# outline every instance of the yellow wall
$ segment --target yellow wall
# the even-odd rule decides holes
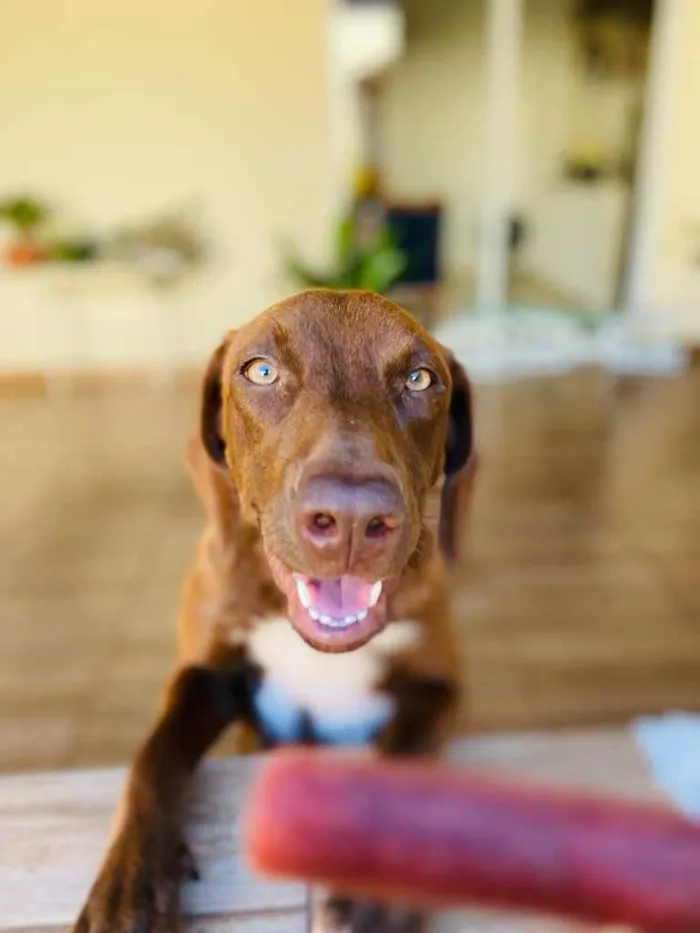
[[[327,95],[327,0],[61,0],[4,0],[0,5],[0,196],[22,190],[43,195],[91,228],[101,229],[194,199],[201,206],[203,225],[213,249],[211,266],[189,288],[181,313],[180,357],[196,360],[226,328],[245,319],[290,287],[282,280],[275,239],[282,235],[291,235],[307,254],[318,254],[326,240],[335,196]],[[36,306],[36,283],[4,271],[0,283],[0,313],[5,339],[11,326],[21,348],[31,343],[13,306],[27,289],[34,314],[51,313]],[[109,360],[109,342],[102,333],[102,355],[96,362],[106,365],[129,362],[129,344],[140,341],[137,312],[129,320],[102,321],[123,349]],[[132,306],[140,290],[130,281],[127,290]],[[84,301],[91,302],[89,281],[79,286]],[[0,352],[0,365],[11,365],[6,346]],[[64,347],[63,363],[70,365],[70,347]],[[153,353],[139,348],[145,362]],[[86,362],[77,352],[76,366]],[[22,365],[22,349],[14,363]]]
[[[695,0],[676,0],[672,30],[674,49],[668,75],[663,76],[667,111],[665,116],[659,168],[661,197],[658,226],[653,246],[653,271],[648,301],[656,310],[655,316],[660,327],[695,343],[700,343],[700,175],[697,168],[700,163],[700,123],[698,119],[698,89],[700,85],[700,4]]]

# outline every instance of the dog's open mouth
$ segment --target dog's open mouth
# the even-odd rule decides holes
[[[386,609],[384,589],[381,581],[372,582],[346,574],[336,579],[321,579],[291,571],[277,559],[271,558],[270,563],[276,581],[287,597],[289,619],[301,636],[317,649],[332,652],[351,651],[361,646],[384,628],[386,621]]]

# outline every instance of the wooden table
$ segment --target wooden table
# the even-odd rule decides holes
[[[125,773],[122,769],[8,776],[0,779],[0,930],[49,933],[70,927],[102,857]],[[300,933],[308,928],[309,893],[301,885],[264,883],[252,876],[241,860],[241,817],[248,789],[260,765],[260,758],[215,760],[201,769],[191,801],[188,836],[199,863],[203,880],[187,885],[184,895],[189,930],[205,933]],[[453,747],[454,761],[519,777],[646,800],[660,798],[642,757],[626,731],[610,729],[466,739]],[[569,924],[462,911],[442,917],[438,925],[440,931],[516,933],[572,930]]]

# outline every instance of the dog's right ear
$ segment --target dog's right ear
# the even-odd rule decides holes
[[[223,427],[222,371],[226,352],[228,347],[228,341],[224,340],[211,357],[204,377],[201,400],[200,434],[203,445],[212,461],[222,467],[226,467],[226,448]]]
[[[459,559],[473,491],[476,463],[475,453],[473,448],[472,399],[471,385],[466,373],[450,350],[445,350],[446,359],[451,371],[452,387],[449,415],[447,443],[445,453],[445,478],[442,490],[439,532],[441,548],[448,562],[456,563]]]

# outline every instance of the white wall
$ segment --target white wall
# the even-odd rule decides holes
[[[44,196],[90,228],[98,230],[194,199],[201,205],[203,225],[213,247],[212,262],[176,299],[182,324],[176,353],[184,360],[199,360],[226,328],[244,320],[290,287],[281,277],[275,238],[289,234],[309,255],[319,255],[326,240],[338,194],[332,169],[325,0],[99,0],[61,0],[4,0],[0,5],[0,137],[0,196],[23,190]],[[70,321],[57,329],[59,365],[124,365],[135,359],[145,363],[160,357],[156,307],[163,305],[129,276],[123,281],[102,283],[97,273],[13,273],[0,271],[0,368],[25,365],[38,328],[76,290],[84,308],[96,308],[87,326],[100,331],[101,353],[89,361],[74,347]],[[114,314],[106,313],[105,292],[113,296]]]
[[[483,45],[485,4],[480,0],[459,3],[454,0],[406,0],[407,22],[407,47],[404,55],[392,68],[384,80],[381,104],[382,157],[391,194],[399,198],[429,199],[435,197],[445,201],[447,207],[444,261],[447,274],[458,282],[475,267],[477,236],[479,181],[484,140],[484,62]]]
[[[577,80],[575,47],[570,15],[573,4],[572,0],[523,0],[525,13],[523,20],[523,40],[520,56],[519,101],[515,159],[516,168],[515,191],[515,206],[519,209],[532,209],[552,188],[559,175],[562,154],[570,141],[575,118],[572,103],[575,97]]]
[[[340,198],[344,200],[359,169],[364,168],[368,155],[367,131],[359,87],[363,79],[376,77],[401,55],[404,48],[404,17],[401,7],[381,4],[351,5],[345,0],[329,0],[328,50],[330,74],[331,131],[333,147],[333,162],[337,188]]]

